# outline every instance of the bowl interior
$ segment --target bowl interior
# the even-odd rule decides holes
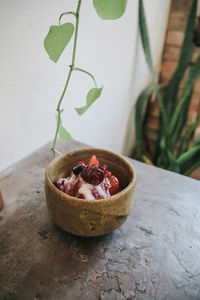
[[[77,150],[67,153],[59,158],[52,162],[51,167],[49,170],[49,178],[52,182],[56,181],[61,178],[69,176],[73,168],[73,167],[77,165],[79,161],[83,161],[87,164],[92,154],[96,155],[101,165],[106,164],[108,168],[112,173],[114,175],[119,179],[120,184],[120,188],[123,189],[127,187],[131,182],[135,180],[135,176],[134,171],[131,165],[122,157],[112,152],[105,150],[91,148],[85,149]]]

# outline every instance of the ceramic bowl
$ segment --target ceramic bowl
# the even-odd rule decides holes
[[[109,151],[93,148],[87,148],[73,151],[65,154],[54,160],[47,166],[45,174],[45,188],[47,205],[49,213],[52,219],[59,227],[72,234],[86,237],[103,235],[112,231],[119,227],[126,219],[131,210],[131,208],[133,201],[133,194],[136,182],[136,177],[134,169],[128,161],[121,156]],[[73,168],[80,161],[88,162],[92,154],[95,154],[100,162],[100,165],[106,164],[111,172],[119,179],[121,192],[107,198],[98,200],[89,200],[76,198],[68,195],[56,188],[53,182],[61,178],[69,176]]]

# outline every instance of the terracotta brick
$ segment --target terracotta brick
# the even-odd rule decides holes
[[[166,84],[170,81],[171,77],[169,73],[167,74],[161,74],[160,81],[161,83]],[[183,88],[185,84],[185,80],[187,76],[188,71],[186,71],[180,84],[179,91],[179,96],[181,95]],[[198,93],[200,90],[200,83],[198,84],[197,82],[194,88],[194,91]]]
[[[159,106],[157,102],[153,102],[155,103],[151,103],[149,107],[149,115],[153,117],[159,117],[160,111]]]
[[[193,93],[193,94],[189,108],[190,111],[193,111],[198,112],[200,103],[200,95],[197,93]]]
[[[177,66],[177,62],[168,60],[163,60],[161,68],[161,76],[165,75],[163,76],[166,78],[171,78],[171,77],[173,74]]]
[[[171,15],[170,16],[168,26],[168,30],[172,30],[183,32],[185,31],[185,29],[187,22],[187,15],[183,14],[179,14],[177,18],[177,14],[173,14]]]
[[[194,63],[195,63],[195,62],[200,54],[200,48],[199,47],[195,47],[192,57],[191,62]]]
[[[182,2],[184,1],[180,0],[182,1],[176,0],[172,0],[172,4],[170,13],[170,17],[172,16],[174,18],[183,18],[187,19],[189,14],[189,9],[187,12],[187,9],[185,9]],[[177,2],[181,2],[180,5],[179,9],[175,9],[174,7],[174,3],[175,1]],[[190,0],[185,0],[188,1],[192,1]]]
[[[165,84],[167,84],[169,82],[170,78],[171,77],[167,77],[166,74],[161,74],[160,79],[160,83]],[[169,75],[169,74],[168,73],[168,75]]]
[[[190,111],[189,109],[188,114],[187,125],[191,125],[196,121],[198,114],[198,112],[196,111]]]
[[[163,58],[164,60],[177,61],[178,63],[180,56],[181,52],[181,48],[176,46],[168,45],[166,45],[163,54]],[[193,53],[190,62],[194,64],[200,54],[200,48],[196,47]]]
[[[200,168],[196,169],[190,176],[190,177],[195,179],[200,180]]]
[[[159,129],[159,119],[157,117],[153,117],[149,116],[147,120],[146,127],[150,129],[157,130]]]
[[[155,143],[157,141],[158,131],[157,130],[153,130],[148,128],[147,130],[147,134],[149,138],[149,140],[153,141]]]
[[[172,30],[168,30],[166,39],[166,43],[167,45],[171,45],[181,47],[183,42],[184,37],[184,33],[179,31]]]
[[[184,15],[188,15],[189,13],[190,8],[192,4],[192,0],[172,0],[171,9],[171,14],[177,14],[177,16]]]
[[[175,61],[178,61],[180,56],[181,50],[181,49],[182,48],[169,45],[166,45],[164,50],[163,57],[164,60],[168,60],[173,61],[171,60]]]
[[[197,93],[200,93],[200,77],[196,82],[194,87],[194,91]]]
[[[200,124],[199,124],[195,131],[194,136],[193,138],[195,142],[200,139]]]

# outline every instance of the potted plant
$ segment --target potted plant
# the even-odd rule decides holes
[[[195,144],[188,150],[186,146],[194,131],[200,121],[200,115],[197,119],[188,129],[183,135],[183,129],[187,119],[188,109],[191,99],[195,82],[200,75],[200,55],[195,62],[193,66],[189,65],[194,46],[194,40],[195,24],[197,5],[197,0],[193,1],[186,28],[184,41],[182,47],[179,63],[171,79],[167,85],[159,85],[157,81],[152,61],[148,34],[143,3],[144,1],[140,0],[139,5],[139,25],[144,53],[153,79],[153,85],[146,88],[139,96],[136,103],[135,123],[136,127],[136,144],[137,158],[142,161],[170,170],[187,175],[191,174],[194,170],[200,166],[200,140],[197,140]],[[143,133],[144,125],[144,113],[146,109],[149,98],[155,92],[160,110],[160,127],[157,139],[156,149],[155,153],[148,152],[145,148],[145,141]],[[186,74],[186,78],[183,90],[180,96],[180,84]]]

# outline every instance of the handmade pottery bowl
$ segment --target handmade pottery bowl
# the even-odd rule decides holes
[[[73,234],[86,237],[103,235],[112,231],[119,227],[126,219],[130,212],[133,200],[133,194],[136,182],[136,177],[134,169],[128,161],[121,156],[109,151],[93,148],[87,148],[73,151],[65,154],[54,160],[47,166],[45,174],[45,188],[47,205],[49,214],[54,222],[60,227],[66,231]],[[119,179],[121,190],[122,191],[108,198],[97,200],[89,200],[76,198],[68,195],[56,188],[53,182],[61,178],[69,176],[74,166],[76,166],[79,161],[88,161],[92,154],[95,154],[98,158],[101,165],[106,164],[111,172]]]

